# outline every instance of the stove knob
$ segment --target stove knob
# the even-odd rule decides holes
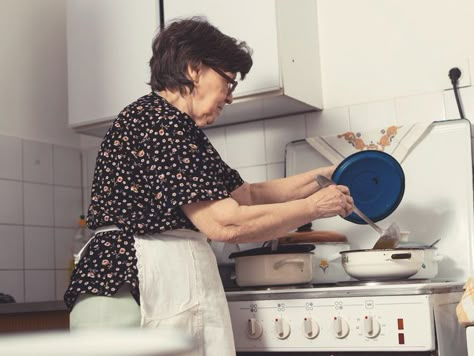
[[[303,323],[303,333],[306,338],[311,339],[312,339],[318,336],[320,330],[319,327],[318,323],[315,321],[310,317],[305,317]]]
[[[378,321],[374,320],[373,316],[365,316],[363,321],[364,325],[364,333],[366,337],[370,338],[374,338],[378,336],[380,332],[380,325]]]
[[[349,331],[349,325],[345,319],[339,316],[335,316],[333,320],[333,329],[335,336],[335,337],[340,339],[344,338],[348,335]]]
[[[247,334],[250,339],[257,339],[262,335],[263,331],[263,327],[261,323],[257,320],[255,318],[251,318],[248,320],[247,327]]]
[[[277,338],[281,339],[285,339],[289,336],[291,331],[290,324],[285,320],[281,318],[277,318],[276,320],[275,318],[275,331]]]

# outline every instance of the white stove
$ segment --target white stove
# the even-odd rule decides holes
[[[466,355],[466,346],[464,330],[457,322],[454,310],[462,295],[462,284],[455,282],[408,281],[404,283],[398,281],[391,283],[347,283],[343,286],[308,286],[301,288],[284,287],[255,290],[239,290],[227,292],[237,351],[244,352],[278,352],[282,355],[294,354],[294,352],[328,353],[332,355],[336,352],[355,353],[373,352],[377,353],[398,352],[445,355]]]
[[[409,148],[409,153],[401,164],[405,174],[405,194],[400,205],[392,215],[380,222],[383,227],[396,220],[402,230],[411,231],[411,239],[428,245],[440,237],[437,249],[442,258],[438,263],[438,273],[435,281],[409,279],[402,281],[358,283],[342,283],[273,288],[233,289],[227,291],[237,351],[245,356],[273,351],[273,355],[289,355],[297,352],[327,355],[386,355],[393,352],[414,355],[463,356],[467,354],[465,329],[458,323],[455,310],[463,292],[462,288],[467,278],[474,275],[474,203],[470,122],[465,119],[433,123],[421,140]],[[347,236],[352,249],[363,249],[373,245],[378,236],[370,227],[351,223],[338,217],[313,221],[314,229],[338,231]],[[331,164],[324,156],[303,141],[287,146],[286,175],[296,174],[312,168]]]
[[[469,326],[467,327],[466,328],[466,336],[467,340],[468,356],[474,356],[474,326]]]

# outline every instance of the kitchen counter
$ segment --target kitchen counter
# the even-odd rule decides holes
[[[47,302],[42,302],[20,303],[8,303],[0,304],[0,314],[6,314],[29,313],[39,312],[62,311],[66,311],[67,309],[63,301],[49,301]]]
[[[47,302],[17,303],[8,303],[0,304],[0,333],[7,332],[29,331],[69,329],[69,313],[63,301],[51,301]]]

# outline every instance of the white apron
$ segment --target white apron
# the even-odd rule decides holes
[[[188,355],[195,356],[235,356],[235,348],[229,311],[222,284],[217,267],[216,258],[204,235],[190,230],[180,229],[152,235],[135,236],[135,245],[138,263],[138,272],[140,292],[141,326],[153,328],[178,328],[192,336],[198,347]]]

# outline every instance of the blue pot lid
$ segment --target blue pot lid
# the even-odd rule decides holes
[[[385,152],[372,150],[358,152],[347,157],[338,165],[332,176],[332,180],[338,184],[348,186],[352,196],[357,207],[371,219],[376,222],[385,218],[391,214],[399,205],[404,194],[405,186],[405,178],[403,170],[397,160]],[[347,220],[359,224],[366,224],[361,218],[354,213],[344,218]]]

